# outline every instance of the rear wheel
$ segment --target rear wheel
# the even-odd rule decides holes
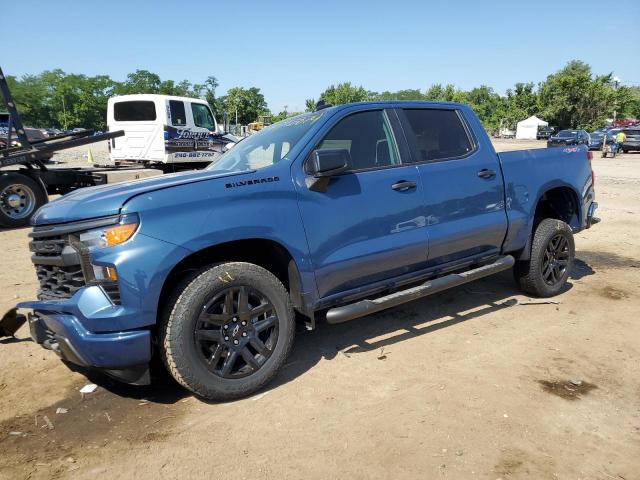
[[[291,350],[295,331],[295,317],[288,293],[278,279],[264,268],[248,263],[234,262],[208,267],[189,282],[178,287],[168,307],[161,334],[161,353],[166,366],[176,380],[197,395],[214,400],[227,400],[242,397],[253,393],[273,378]]]
[[[28,226],[32,215],[43,205],[47,202],[48,198],[46,193],[41,185],[37,181],[26,175],[11,172],[0,175],[0,226],[12,228]]]
[[[550,297],[559,293],[566,283],[573,264],[575,253],[575,246],[571,228],[565,222],[555,219],[544,219],[539,224],[533,236],[530,261],[516,263],[514,272],[519,285],[525,292],[541,297]]]

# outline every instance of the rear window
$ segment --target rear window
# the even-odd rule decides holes
[[[124,101],[122,102],[118,102],[114,104],[114,119],[117,121],[152,121],[156,120],[156,113],[154,101]]]
[[[405,109],[404,112],[413,133],[413,145],[415,161],[426,161],[460,157],[466,155],[474,149],[468,134],[456,110],[424,109]]]
[[[640,136],[640,129],[632,129],[634,130],[628,129],[630,130],[624,130],[624,133],[627,135]]]
[[[169,103],[170,110],[171,122],[173,126],[182,126],[186,125],[186,117],[185,106],[183,101],[170,100]]]

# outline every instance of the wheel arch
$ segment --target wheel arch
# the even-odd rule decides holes
[[[279,279],[289,293],[292,303],[297,311],[308,316],[306,309],[302,291],[302,283],[299,270],[293,257],[286,247],[273,240],[261,238],[246,238],[248,239],[234,240],[209,246],[186,256],[171,269],[163,284],[158,303],[158,315],[160,316],[166,301],[175,287],[185,278],[192,273],[207,265],[223,262],[241,261],[255,264],[269,271]]]
[[[541,221],[547,218],[551,218],[561,220],[566,223],[574,230],[580,228],[581,209],[581,205],[578,194],[570,185],[563,184],[547,187],[539,194],[531,217],[529,233],[526,244],[519,256],[517,260],[527,260],[530,258],[532,237],[537,227]]]

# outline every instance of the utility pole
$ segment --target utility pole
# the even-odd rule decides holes
[[[66,109],[65,102],[65,98],[63,93],[62,97],[63,115],[64,131],[68,130],[67,119]]]
[[[615,76],[614,78],[613,76],[614,85],[614,89],[616,93],[614,100],[613,124],[615,125],[617,118],[617,92],[620,81],[619,77]]]

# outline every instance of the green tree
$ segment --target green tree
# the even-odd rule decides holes
[[[492,88],[484,85],[473,89],[468,92],[456,92],[453,97],[455,101],[466,103],[471,106],[482,122],[485,128],[494,130],[499,128],[502,117],[503,119],[505,108],[505,100],[501,96],[494,92]]]
[[[368,96],[368,100],[377,100],[381,101],[390,100],[404,100],[408,101],[413,100],[425,100],[425,95],[421,93],[420,89],[405,89],[394,92],[386,91],[380,93],[376,93],[370,92]]]
[[[517,122],[534,115],[538,115],[540,110],[538,95],[536,91],[533,83],[516,83],[513,89],[508,89],[506,93],[505,110],[503,120],[506,127],[511,128],[515,128]]]
[[[267,104],[259,88],[252,87],[252,88],[235,87],[228,90],[227,95],[220,98],[222,109],[228,116],[231,122],[235,122],[237,112],[238,123],[243,124],[247,124],[257,120],[260,115],[264,115],[268,113]]]
[[[336,85],[332,85],[325,90],[320,96],[320,99],[331,105],[337,105],[365,101],[368,97],[368,92],[361,86],[354,86],[349,82],[345,82]]]
[[[556,73],[549,75],[539,88],[539,97],[542,114],[546,120],[552,122],[562,128],[596,128],[602,126],[607,118],[613,117],[613,112],[618,106],[625,108],[631,101],[631,96],[628,89],[615,90],[611,74],[593,77],[591,67],[582,61],[575,60],[570,62],[562,69]]]
[[[315,111],[316,105],[316,100],[312,98],[310,98],[305,100],[305,111],[307,112],[311,112]]]
[[[157,74],[144,70],[136,70],[136,72],[128,74],[125,81],[118,85],[116,93],[120,95],[129,94],[155,94],[160,93],[162,82],[160,78]],[[165,89],[170,87],[167,83],[164,86]],[[172,83],[171,87],[173,87],[173,81]]]

